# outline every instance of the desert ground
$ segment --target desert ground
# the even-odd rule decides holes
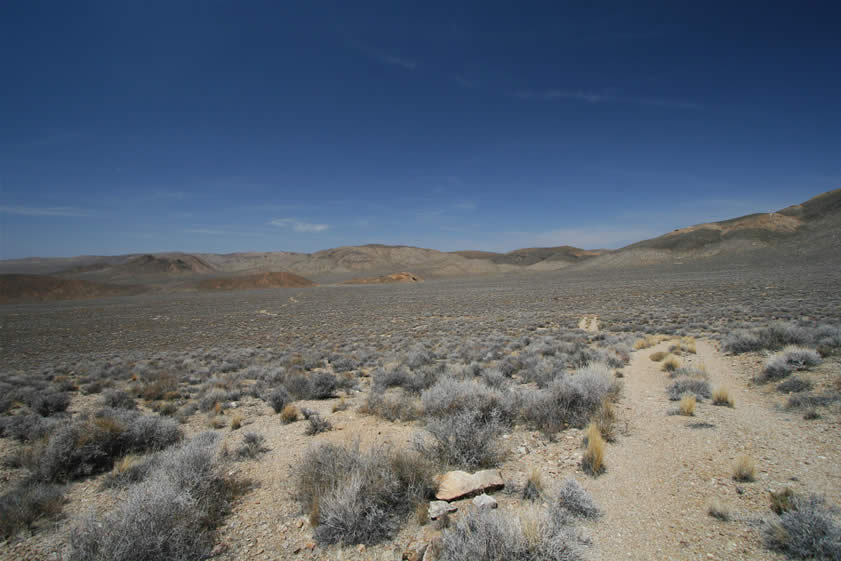
[[[749,266],[656,265],[611,272],[576,270],[434,279],[408,284],[341,285],[220,292],[161,292],[83,300],[9,304],[0,307],[3,364],[0,484],[4,559],[732,559],[839,558],[838,521],[832,505],[841,505],[841,275],[833,263],[796,267],[769,263]],[[494,484],[467,486],[445,503],[435,502],[452,470],[484,473]]]

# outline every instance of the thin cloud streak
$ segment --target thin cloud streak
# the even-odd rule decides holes
[[[416,69],[418,65],[415,61],[399,56],[393,54],[379,49],[353,38],[348,38],[347,41],[353,48],[367,55],[371,58],[385,64],[398,67],[412,71]]]
[[[269,222],[270,225],[286,228],[290,228],[296,232],[309,233],[315,233],[322,232],[328,229],[330,226],[326,224],[309,223],[292,218],[284,218],[282,219],[276,219]]]
[[[75,207],[36,207],[18,206],[0,205],[0,213],[23,216],[43,216],[66,217],[86,217],[94,214],[92,211]]]
[[[698,103],[679,100],[639,97],[627,97],[595,92],[567,90],[544,90],[538,91],[525,90],[512,93],[513,97],[524,100],[550,101],[559,100],[572,100],[585,102],[593,104],[608,103],[628,104],[686,110],[695,111],[702,111],[706,108]]]

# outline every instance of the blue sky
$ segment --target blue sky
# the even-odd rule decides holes
[[[616,247],[690,224],[780,208],[841,185],[841,11],[834,2],[659,2],[527,3],[375,2],[73,2],[13,0],[0,4],[0,258],[164,251],[308,251],[361,243],[407,244],[440,249],[510,250],[521,247],[568,244],[587,247]]]

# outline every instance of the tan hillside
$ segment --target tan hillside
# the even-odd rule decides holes
[[[208,279],[196,283],[196,288],[201,291],[220,290],[240,290],[291,287],[304,287],[317,286],[314,282],[306,278],[287,272],[269,272],[257,274],[232,277],[224,277]]]
[[[343,284],[375,284],[398,283],[410,283],[423,282],[422,278],[410,272],[400,272],[376,277],[366,278],[357,278],[344,281]]]

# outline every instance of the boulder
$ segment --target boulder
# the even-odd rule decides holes
[[[451,471],[444,474],[440,477],[438,490],[436,494],[437,500],[450,501],[489,491],[504,488],[504,483],[499,470],[483,470],[472,474],[462,471]]]
[[[497,501],[492,497],[484,493],[480,495],[475,497],[472,502],[474,506],[481,510],[487,510],[496,509],[498,505]]]
[[[442,500],[438,500],[429,502],[428,515],[431,520],[437,520],[441,516],[448,513],[456,512],[459,509],[454,505]]]

